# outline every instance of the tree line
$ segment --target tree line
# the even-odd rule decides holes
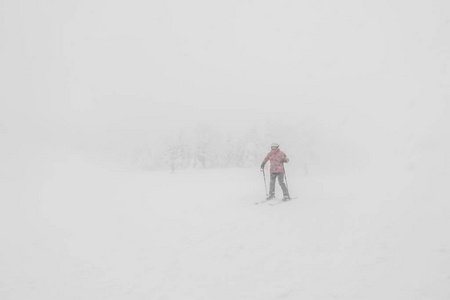
[[[205,123],[191,128],[184,128],[175,133],[160,139],[145,142],[136,149],[135,158],[138,165],[145,169],[166,169],[172,166],[176,169],[199,168],[253,167],[258,166],[270,150],[270,144],[275,141],[281,144],[280,148],[298,152],[307,147],[307,135],[300,133],[303,129],[295,126],[272,122],[267,122],[263,125],[255,125],[235,133],[231,133],[223,129],[218,129]]]

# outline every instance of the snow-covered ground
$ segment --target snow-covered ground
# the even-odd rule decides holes
[[[418,163],[414,168],[376,168],[338,174],[311,169],[308,176],[287,167],[291,193],[299,198],[275,207],[267,204],[253,205],[265,196],[263,177],[258,169],[221,169],[161,171],[142,171],[106,168],[75,154],[58,155],[44,150],[34,157],[10,159],[1,173],[0,208],[0,300],[49,299],[227,299],[450,299],[450,204],[446,187],[450,179],[445,170]]]
[[[0,13],[0,300],[220,300],[327,299],[358,300],[450,300],[450,55],[450,1],[319,1],[243,1],[169,0],[165,1],[73,0],[61,1],[1,0]],[[272,142],[278,142],[291,159],[287,167],[288,184],[295,200],[275,206],[253,204],[265,197],[264,182],[257,162],[254,168],[213,169],[209,166],[251,166]],[[168,168],[171,162],[188,167],[194,161],[206,162],[203,169],[145,171],[141,168]],[[125,164],[132,159],[140,166],[135,168]]]

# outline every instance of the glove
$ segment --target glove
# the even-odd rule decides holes
[[[264,164],[261,164],[260,169],[260,171],[263,171],[264,169]]]

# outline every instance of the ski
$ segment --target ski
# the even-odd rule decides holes
[[[256,205],[262,204],[267,202],[275,200],[280,200],[276,198],[271,198],[273,199],[267,199],[253,203]]]

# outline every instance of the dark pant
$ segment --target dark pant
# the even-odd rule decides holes
[[[277,177],[278,177],[278,181],[280,185],[283,192],[283,196],[289,196],[289,193],[286,185],[284,181],[284,173],[270,173],[270,190],[269,194],[272,195],[276,194],[275,193],[275,182]]]

